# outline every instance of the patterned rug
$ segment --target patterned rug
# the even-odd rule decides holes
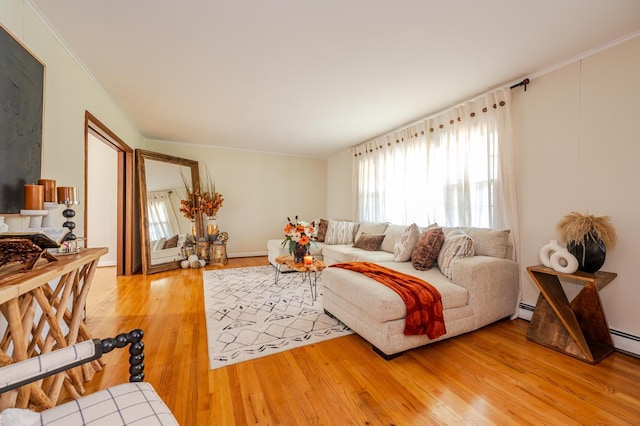
[[[303,275],[295,272],[281,274],[277,284],[275,284],[275,269],[271,266],[203,271],[205,315],[207,327],[210,367],[213,369],[346,335],[353,333],[348,327],[337,320],[325,314],[322,307],[322,280],[320,272],[317,279],[317,300],[313,301],[308,280],[303,281]]]

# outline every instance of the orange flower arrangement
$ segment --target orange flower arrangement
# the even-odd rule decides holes
[[[193,191],[190,182],[184,175],[182,176],[186,194],[185,199],[180,200],[180,211],[188,220],[195,220],[197,213],[205,213],[208,217],[212,217],[216,215],[218,211],[222,206],[224,199],[222,195],[215,191],[215,183],[211,178],[208,169],[206,171],[206,181],[201,183],[200,187],[206,189],[206,192]],[[198,200],[196,208],[195,201]]]
[[[283,249],[288,244],[289,253],[293,253],[296,244],[307,247],[312,241],[312,237],[315,231],[313,222],[310,224],[306,222],[298,220],[298,216],[295,217],[295,222],[292,222],[290,218],[287,218],[288,222],[284,228],[285,238],[282,244]]]

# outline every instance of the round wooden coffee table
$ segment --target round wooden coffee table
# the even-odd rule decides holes
[[[280,256],[275,259],[276,267],[275,283],[277,284],[280,276],[283,272],[281,270],[282,266],[285,265],[289,267],[293,271],[302,273],[303,277],[303,282],[308,278],[313,301],[317,300],[317,273],[325,269],[326,265],[322,260],[315,259],[311,265],[306,265],[300,262],[296,263],[292,255],[283,255],[285,256]]]

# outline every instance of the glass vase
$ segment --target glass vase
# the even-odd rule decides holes
[[[304,257],[307,253],[307,246],[296,243],[294,247],[293,255],[294,257],[294,262],[297,263],[303,263],[304,259]]]
[[[207,221],[206,229],[207,237],[210,241],[214,241],[217,239],[219,232],[216,215],[211,215],[213,216],[208,216]]]

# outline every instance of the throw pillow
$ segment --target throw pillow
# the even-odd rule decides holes
[[[339,221],[330,219],[328,225],[325,243],[329,245],[348,244],[353,244],[354,230],[357,224],[356,222],[346,221]]]
[[[394,260],[397,262],[404,262],[408,261],[411,257],[412,252],[416,243],[420,236],[420,228],[414,223],[408,226],[397,241],[394,247]]]
[[[384,234],[369,234],[363,233],[365,234],[361,234],[353,246],[355,248],[359,248],[368,251],[378,251],[382,242],[384,238]]]
[[[164,237],[159,238],[161,239],[156,240],[153,246],[152,247],[152,251],[158,251],[163,249],[165,244],[166,244],[166,238]]]
[[[317,233],[316,240],[319,242],[324,242],[326,238],[327,229],[329,224],[328,220],[322,219],[320,219],[317,228]]]
[[[454,260],[466,257],[474,256],[475,252],[472,238],[462,231],[457,230],[449,233],[446,238],[443,246],[438,257],[438,265],[440,270],[447,278],[451,279],[452,264]]]
[[[373,234],[377,235],[384,234],[386,229],[387,229],[388,223],[365,222],[361,222],[355,234],[354,241],[357,241],[362,234]]]
[[[178,238],[179,238],[178,234],[177,234],[166,240],[166,242],[164,246],[165,249],[170,248],[176,248],[178,244]]]
[[[431,268],[435,262],[445,239],[443,229],[436,224],[423,231],[415,245],[411,254],[412,265],[417,270],[427,270]]]

